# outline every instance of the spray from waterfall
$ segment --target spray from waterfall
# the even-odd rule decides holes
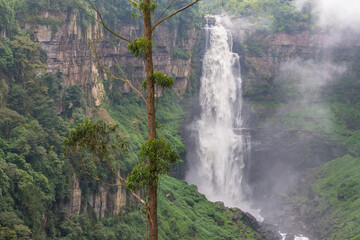
[[[203,58],[202,73],[200,84],[199,102],[201,110],[199,116],[191,123],[189,127],[195,146],[191,147],[187,156],[187,161],[189,165],[189,169],[186,174],[186,179],[189,183],[196,184],[201,192],[205,194],[210,201],[222,201],[226,206],[235,207],[239,207],[247,211],[251,211],[246,202],[247,189],[246,185],[243,181],[243,176],[244,162],[250,151],[250,136],[243,127],[243,122],[241,113],[242,105],[240,63],[238,54],[232,52],[232,38],[231,34],[222,24],[222,20],[220,16],[207,16],[204,28],[205,38],[205,54]]]

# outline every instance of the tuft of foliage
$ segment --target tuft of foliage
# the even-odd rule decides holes
[[[145,53],[146,50],[151,42],[147,41],[145,41],[143,37],[142,38],[138,38],[133,41],[133,42],[128,45],[128,50],[132,52],[135,57],[143,57]]]
[[[163,88],[171,88],[173,84],[173,78],[166,76],[163,72],[157,71],[155,71],[153,75],[154,83]]]
[[[158,185],[159,176],[165,174],[169,171],[171,164],[179,161],[179,157],[176,152],[171,149],[170,143],[163,138],[159,138],[157,139],[152,139],[145,142],[141,148],[140,153],[140,163],[132,169],[131,173],[127,179],[127,188],[132,190],[136,190],[141,188],[146,187],[151,183],[155,185]],[[152,165],[151,171],[149,165]]]
[[[65,88],[65,91],[63,95],[63,99],[64,113],[67,118],[71,118],[73,115],[74,110],[77,108],[82,108],[83,106],[82,98],[83,94],[79,85],[70,85]]]
[[[71,131],[69,136],[64,141],[66,155],[73,161],[73,166],[75,166],[78,171],[96,180],[109,183],[115,181],[119,171],[120,162],[124,158],[123,153],[127,151],[128,142],[118,134],[116,126],[107,124],[101,120],[93,121],[88,119],[82,123],[77,125],[75,129]]]
[[[150,4],[146,4],[143,0],[140,0],[139,7],[139,8],[141,11],[148,10],[153,13],[154,13],[155,9],[156,11],[157,6],[157,2],[156,2],[152,0],[151,0]]]
[[[89,149],[92,153],[97,155],[101,157],[105,157],[109,155],[110,151],[111,151],[118,147],[122,149],[126,149],[127,142],[116,133],[116,126],[106,124],[103,120],[98,120],[94,122],[90,120],[85,120],[82,124],[78,124],[75,129],[71,131],[69,136],[65,139],[64,144],[65,146],[70,148],[73,151],[81,151],[85,149]],[[114,142],[110,142],[112,135],[114,135]]]
[[[171,88],[173,84],[173,78],[167,76],[162,72],[155,70],[153,76],[153,82],[158,86],[162,88]],[[142,83],[141,87],[145,89],[146,89],[146,80]]]

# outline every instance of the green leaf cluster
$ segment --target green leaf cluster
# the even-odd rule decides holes
[[[107,157],[113,149],[114,150],[117,146],[123,149],[126,147],[126,143],[116,132],[116,126],[106,124],[103,120],[98,120],[94,122],[90,120],[85,120],[82,124],[78,124],[75,129],[71,131],[69,135],[64,142],[64,145],[70,148],[75,151],[80,151],[87,148],[93,153],[101,157]],[[110,142],[112,135],[114,135],[115,142]]]
[[[127,179],[127,188],[134,190],[149,186],[149,184],[153,184],[154,186],[158,184],[159,176],[165,174],[169,171],[171,164],[179,161],[179,157],[176,152],[171,149],[171,145],[163,138],[159,138],[157,139],[152,139],[144,143],[140,151],[140,163],[132,169],[131,173]]]
[[[151,43],[150,41],[144,41],[146,40],[142,37],[143,38],[138,38],[133,41],[133,42],[128,45],[128,50],[132,52],[132,54],[136,57],[142,57],[144,56],[146,51]]]
[[[173,84],[173,78],[167,76],[162,72],[156,70],[153,75],[152,77],[154,84],[155,84],[159,87],[163,88],[171,88]],[[147,80],[143,81],[142,85],[141,85],[143,89],[146,89],[146,81]]]
[[[257,23],[259,27],[263,30],[279,32],[284,32],[291,33],[311,28],[311,4],[306,5],[300,12],[295,8],[290,0],[229,0],[227,1],[219,0],[213,1],[205,1],[200,4],[201,8],[205,13],[220,14],[224,12],[232,16],[241,16],[252,20],[252,22]]]
[[[140,10],[143,11],[151,11],[149,12],[154,13],[155,9],[156,11],[157,6],[157,2],[156,2],[152,0],[150,2],[150,4],[146,4],[143,0],[140,0],[139,7]]]

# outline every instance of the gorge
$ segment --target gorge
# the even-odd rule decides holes
[[[170,176],[161,178],[159,196],[159,239],[282,239],[277,230],[288,233],[286,240],[302,234],[312,239],[357,239],[359,235],[359,203],[360,113],[359,105],[360,53],[357,26],[342,18],[329,29],[323,18],[319,26],[315,13],[319,14],[323,5],[307,6],[304,1],[251,0],[247,1],[211,1],[202,3],[159,28],[154,35],[154,67],[175,78],[172,91],[166,90],[159,92],[157,116],[159,136],[167,139],[185,163],[172,165]],[[116,60],[122,66],[124,73],[139,89],[143,79],[144,63],[130,54],[125,43],[115,41],[97,24],[88,20],[70,1],[34,1],[0,0],[0,5],[6,9],[0,16],[0,238],[49,239],[144,239],[146,235],[146,222],[141,208],[124,187],[112,187],[90,180],[74,159],[63,155],[63,140],[76,125],[89,118],[117,125],[118,130],[129,143],[127,153],[114,153],[119,173],[126,176],[139,161],[138,152],[146,136],[145,105],[128,86],[104,75],[99,70],[89,43],[95,44],[100,58],[112,71],[123,76],[116,66]],[[143,30],[139,18],[129,19],[132,6],[123,2],[97,0],[97,4],[107,13],[105,20],[132,41]],[[114,183],[119,183],[108,170],[99,165],[91,167],[92,172]],[[166,1],[160,0],[159,8],[163,7]]]

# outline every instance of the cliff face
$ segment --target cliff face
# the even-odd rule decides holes
[[[83,199],[82,192],[80,188],[80,182],[75,172],[73,174],[71,181],[71,193],[70,202],[66,205],[68,209],[68,215],[73,216],[80,213],[81,210],[87,211],[90,206],[94,211],[97,218],[102,218],[119,214],[122,207],[126,205],[127,197],[126,191],[124,187],[119,186],[114,190],[110,190],[109,186],[101,184],[95,191],[91,192],[87,199]],[[122,184],[118,178],[116,184]]]
[[[113,40],[105,30],[97,24],[92,24],[85,30],[81,28],[77,15],[73,13],[67,13],[55,14],[48,12],[43,12],[42,17],[64,22],[64,24],[58,27],[56,32],[53,32],[50,26],[43,25],[31,26],[28,25],[27,28],[34,27],[35,38],[46,51],[48,55],[47,66],[48,64],[48,71],[54,73],[59,70],[63,71],[65,79],[64,80],[65,85],[71,85],[76,84],[80,85],[85,92],[91,93],[92,102],[95,107],[101,105],[105,92],[103,82],[99,81],[99,77],[106,78],[97,68],[97,62],[89,45],[91,43],[95,43],[99,57],[107,67],[114,67],[116,64],[114,57],[118,60],[120,64],[125,70],[128,78],[139,80],[143,79],[144,71],[144,63],[141,59],[136,58],[128,51],[126,43],[121,41],[114,46],[111,43]],[[154,52],[154,60],[155,68],[165,72],[171,76],[176,76],[174,83],[173,90],[182,96],[188,86],[188,79],[192,70],[191,66],[192,62],[191,57],[198,41],[199,32],[193,27],[188,28],[181,36],[176,26],[171,26],[164,24],[159,26],[154,36],[154,41],[156,45]],[[120,32],[126,38],[133,40],[138,36],[141,36],[141,26],[138,24],[124,22],[119,24],[118,29],[114,32]],[[180,49],[186,53],[187,57],[181,59],[173,54],[176,49]],[[122,85],[120,91],[129,92],[128,87]],[[126,71],[128,65],[131,65],[132,71]]]
[[[312,33],[308,31],[304,31],[291,34],[281,33],[263,33],[259,32],[251,33],[242,33],[246,36],[244,41],[235,43],[234,48],[241,56],[242,65],[243,91],[245,97],[254,100],[273,100],[269,94],[274,86],[279,81],[280,71],[281,67],[285,64],[291,65],[299,59],[306,60],[312,59],[314,62],[329,61],[335,64],[347,66],[353,65],[354,57],[360,45],[360,42],[354,39],[349,39],[345,41],[337,41],[334,37],[324,33]]]
[[[65,86],[78,84],[85,94],[89,107],[97,107],[101,105],[106,93],[102,79],[108,78],[98,70],[97,62],[90,44],[96,46],[98,56],[105,66],[113,68],[116,64],[115,57],[130,79],[135,79],[135,86],[139,87],[144,75],[144,62],[140,59],[134,57],[127,48],[127,44],[121,41],[113,45],[114,39],[97,24],[90,24],[86,30],[82,29],[77,14],[69,12],[58,13],[44,12],[41,17],[64,23],[57,27],[56,33],[50,26],[40,24],[36,25],[25,24],[25,28],[34,30],[35,38],[46,52],[48,57],[47,62],[49,72],[55,73],[59,70],[63,72]],[[196,51],[199,35],[199,31],[193,27],[187,28],[185,32],[178,30],[178,26],[173,26],[162,24],[157,29],[153,39],[156,44],[154,51],[154,60],[155,68],[171,76],[175,76],[173,90],[182,96],[190,86],[189,77],[192,72],[192,54]],[[74,172],[71,182],[71,197],[68,206],[68,214],[72,216],[89,207],[93,208],[98,218],[118,214],[122,206],[126,205],[126,190],[120,186],[114,194],[108,186],[101,185],[85,199],[81,191],[78,177]],[[141,34],[142,29],[139,24],[124,22],[119,24],[115,32],[120,32],[125,38],[133,40]],[[109,88],[116,91],[125,92],[130,91],[130,87],[122,83],[115,84]],[[181,57],[175,55],[174,51],[179,50],[186,55]]]

